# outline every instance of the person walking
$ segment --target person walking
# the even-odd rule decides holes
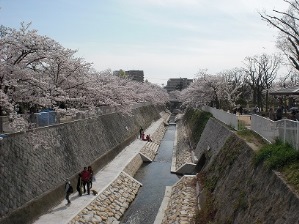
[[[90,178],[90,174],[88,170],[87,171],[87,167],[84,167],[84,169],[81,173],[81,176],[83,184],[84,193],[86,193],[86,186],[87,188],[87,193],[89,196],[90,192],[89,184]]]
[[[243,113],[243,109],[241,105],[239,108],[239,112],[241,116]]]
[[[83,185],[81,175],[81,173],[79,173],[77,183],[77,189],[79,196],[82,196],[82,191]]]
[[[272,106],[269,110],[269,119],[273,120],[274,122],[276,119],[275,113],[273,108]]]
[[[140,140],[142,137],[143,132],[144,134],[143,130],[142,126],[141,128],[140,126],[139,134]]]
[[[93,175],[93,170],[91,166],[90,167],[89,165],[87,170],[89,171],[90,175],[89,185],[89,189],[93,188],[92,187]]]
[[[70,205],[71,203],[70,199],[69,198],[70,194],[73,193],[73,189],[71,185],[70,180],[67,179],[65,185],[65,195],[66,195],[65,197],[67,201],[67,204],[65,205]]]
[[[281,120],[283,115],[283,110],[281,106],[278,106],[277,110],[276,111],[276,120]]]

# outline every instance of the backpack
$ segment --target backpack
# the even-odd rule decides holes
[[[69,193],[73,193],[73,189],[72,185],[69,185],[68,193],[69,191]]]

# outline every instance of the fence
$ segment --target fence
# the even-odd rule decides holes
[[[260,115],[252,115],[251,129],[263,137],[267,140],[272,143],[277,139],[279,139],[286,143],[290,144],[295,149],[299,150],[299,122],[291,120],[285,119],[277,121],[273,121],[267,118],[259,116]]]
[[[215,118],[232,127],[236,130],[238,130],[238,117],[234,114],[232,114],[228,112],[207,106],[202,106],[202,108],[201,108],[203,111],[210,112]]]
[[[276,122],[264,117],[254,114],[252,115],[251,116],[251,124],[250,128],[268,141],[272,143],[276,140],[275,139],[279,137],[278,130],[276,127]]]
[[[277,121],[273,121],[268,118],[263,117],[255,114],[251,115],[237,115],[213,108],[207,106],[203,106],[202,110],[212,113],[215,118],[232,127],[236,130],[240,129],[238,124],[242,122],[246,126],[250,126],[250,129],[257,133],[269,142],[274,143],[276,139],[280,139],[285,143],[289,144],[296,149],[299,150],[299,122],[286,119],[281,120]]]
[[[96,116],[112,113],[120,112],[123,108],[120,106],[102,106],[96,108],[92,111],[87,110],[74,113],[67,113],[63,115],[54,111],[49,111],[31,114],[20,114],[19,116],[23,117],[29,124],[29,129],[48,126],[61,123],[65,123],[70,122],[76,120],[84,119]],[[10,120],[9,116],[0,116],[0,133],[11,133],[15,131],[10,127]],[[149,101],[141,103],[132,104],[130,108],[135,109],[141,107],[150,105]]]

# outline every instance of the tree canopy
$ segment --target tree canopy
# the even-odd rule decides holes
[[[168,99],[168,94],[164,89],[157,85],[147,82],[144,83],[133,81],[125,77],[121,77],[113,76],[109,69],[98,72],[92,67],[92,63],[88,63],[82,58],[76,57],[77,51],[65,48],[56,41],[46,36],[39,35],[37,30],[30,29],[30,24],[26,24],[22,23],[19,30],[0,25],[0,115],[14,114],[16,105],[36,113],[38,108],[51,108],[55,110],[62,109],[86,110],[103,105],[118,105],[122,107],[123,111],[127,111],[129,104],[141,102],[149,102],[153,104],[164,104]]]

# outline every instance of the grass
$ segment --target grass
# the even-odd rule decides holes
[[[205,126],[209,119],[212,115],[211,113],[202,111],[196,109],[190,108],[188,108],[184,116],[184,121],[190,129],[191,134],[190,139],[191,137],[191,142],[196,145],[199,141],[201,135],[205,127]]]
[[[299,192],[299,162],[296,162],[289,164],[282,168],[282,173],[283,173],[285,177],[287,182],[291,185]]]
[[[244,129],[237,131],[237,135],[239,136],[246,141],[255,145],[259,148],[263,146],[268,144],[266,140],[264,139],[259,135],[253,131],[245,128],[246,129]]]
[[[293,186],[299,193],[299,151],[297,151],[288,144],[285,144],[278,140],[273,144],[265,145],[255,154],[254,160],[255,166],[263,162],[269,170],[276,170],[282,173],[286,180],[289,185]]]
[[[279,170],[287,165],[291,164],[295,162],[299,162],[299,152],[294,149],[288,144],[284,144],[280,141],[277,141],[273,144],[271,144],[263,146],[257,153],[254,159],[255,164],[258,164],[263,161],[267,168]]]

